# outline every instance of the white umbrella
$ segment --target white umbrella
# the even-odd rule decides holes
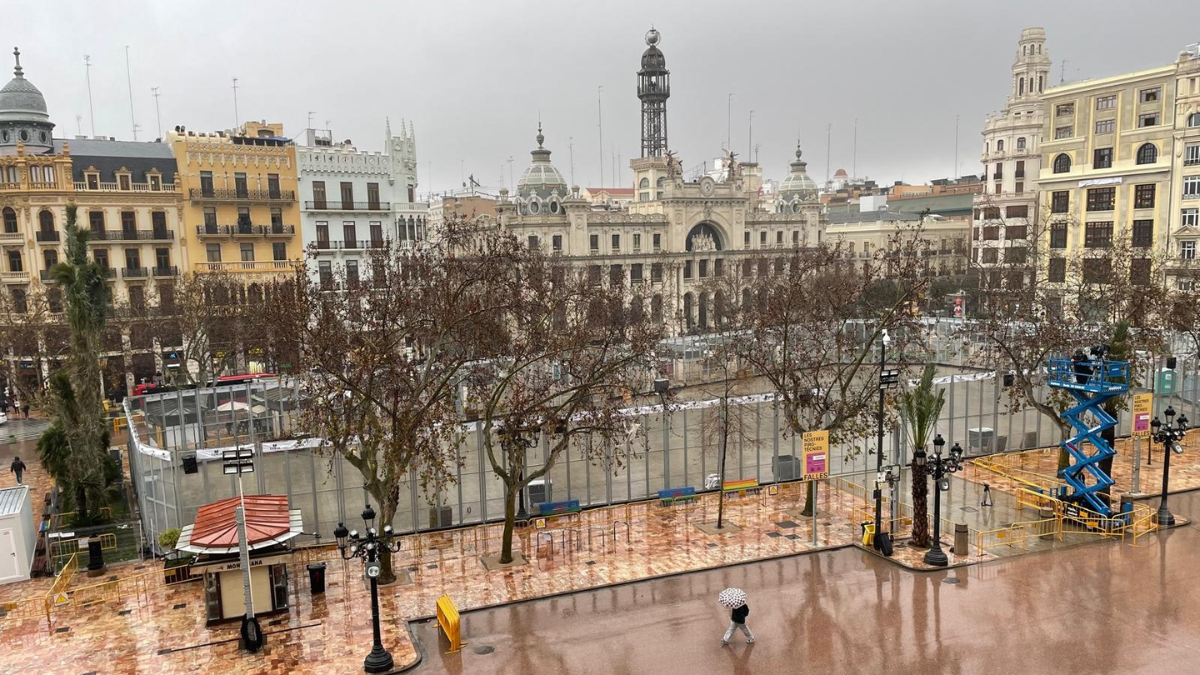
[[[231,401],[218,405],[216,409],[219,412],[223,412],[244,411],[249,409],[249,405],[243,402],[235,401]]]
[[[727,609],[731,610],[743,606],[747,603],[747,595],[742,589],[736,588],[728,588],[720,592],[718,599],[718,604]]]

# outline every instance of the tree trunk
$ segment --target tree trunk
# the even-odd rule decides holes
[[[810,517],[814,514],[816,493],[816,481],[808,481],[806,491],[805,504],[801,512],[802,516]]]
[[[724,496],[725,492],[723,486],[725,475],[726,456],[728,436],[728,428],[725,418],[725,402],[723,402],[722,409],[722,422],[721,427],[720,450],[718,465],[719,478],[718,485],[718,515],[716,529],[720,530],[723,526]]]
[[[1110,477],[1112,476],[1113,466],[1115,454],[1102,460],[1099,464],[1100,470]],[[1112,448],[1115,444],[1116,436],[1116,428],[1112,427],[1103,431],[1101,434],[1102,439]],[[1111,506],[1111,486],[1106,486],[1099,493],[1104,501]],[[1106,411],[1111,415],[1116,416],[1117,411]]]
[[[931,537],[929,529],[928,510],[928,493],[927,468],[919,465],[914,461],[911,465],[912,470],[911,477],[911,488],[913,504],[912,545],[927,548],[931,545]]]
[[[516,503],[519,491],[517,487],[506,482],[505,507],[505,519],[502,540],[502,548],[499,561],[502,564],[508,564],[513,561],[512,544],[515,527]]]
[[[80,523],[88,523],[88,501],[86,488],[82,485],[75,487],[75,497],[76,501],[75,508],[75,522]]]

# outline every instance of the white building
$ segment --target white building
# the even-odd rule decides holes
[[[365,276],[368,257],[372,249],[384,248],[390,242],[400,246],[410,246],[426,237],[429,204],[416,201],[417,167],[415,136],[411,124],[394,136],[389,122],[386,127],[385,148],[382,152],[361,151],[349,140],[334,143],[331,131],[307,129],[297,148],[302,237],[306,248],[316,251],[316,258],[309,261],[310,273],[322,279],[330,279],[335,268],[344,268],[348,281]]]

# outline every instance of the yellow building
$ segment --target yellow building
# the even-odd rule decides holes
[[[1047,89],[1044,95],[1046,116],[1039,181],[1046,242],[1055,257],[1049,267],[1050,281],[1065,281],[1067,259],[1081,253],[1084,260],[1081,268],[1085,284],[1090,273],[1100,278],[1106,275],[1113,256],[1103,249],[1130,250],[1130,279],[1149,279],[1153,259],[1188,260],[1196,258],[1200,204],[1200,47],[1192,45],[1171,65]]]
[[[295,148],[291,141],[283,137],[283,125],[249,122],[234,132],[198,133],[180,130],[169,132],[168,141],[173,149],[184,199],[183,214],[185,233],[182,246],[189,271],[201,273],[221,271],[255,278],[289,272],[295,264],[303,261],[304,249],[298,226],[300,215],[297,199],[297,166]]]

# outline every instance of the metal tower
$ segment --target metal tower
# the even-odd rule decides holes
[[[1088,359],[1079,352],[1074,359],[1062,358],[1051,359],[1048,368],[1048,384],[1052,387],[1066,390],[1078,401],[1077,405],[1062,413],[1061,417],[1070,423],[1077,433],[1061,444],[1069,453],[1073,463],[1058,474],[1074,492],[1055,496],[1081,504],[1091,510],[1106,516],[1112,516],[1115,512],[1098,493],[1115,482],[1100,467],[1101,461],[1116,454],[1101,434],[1116,424],[1116,420],[1104,410],[1103,404],[1110,399],[1129,392],[1130,366],[1128,362],[1107,360],[1100,358]],[[1084,418],[1085,413],[1099,423],[1094,428]],[[1088,454],[1089,444],[1094,452]]]
[[[641,57],[641,69],[638,73],[638,96],[642,103],[641,124],[642,148],[642,157],[663,157],[668,149],[666,102],[670,95],[669,72],[666,68],[665,57],[657,46],[661,40],[660,34],[653,27],[644,37],[648,47]]]

